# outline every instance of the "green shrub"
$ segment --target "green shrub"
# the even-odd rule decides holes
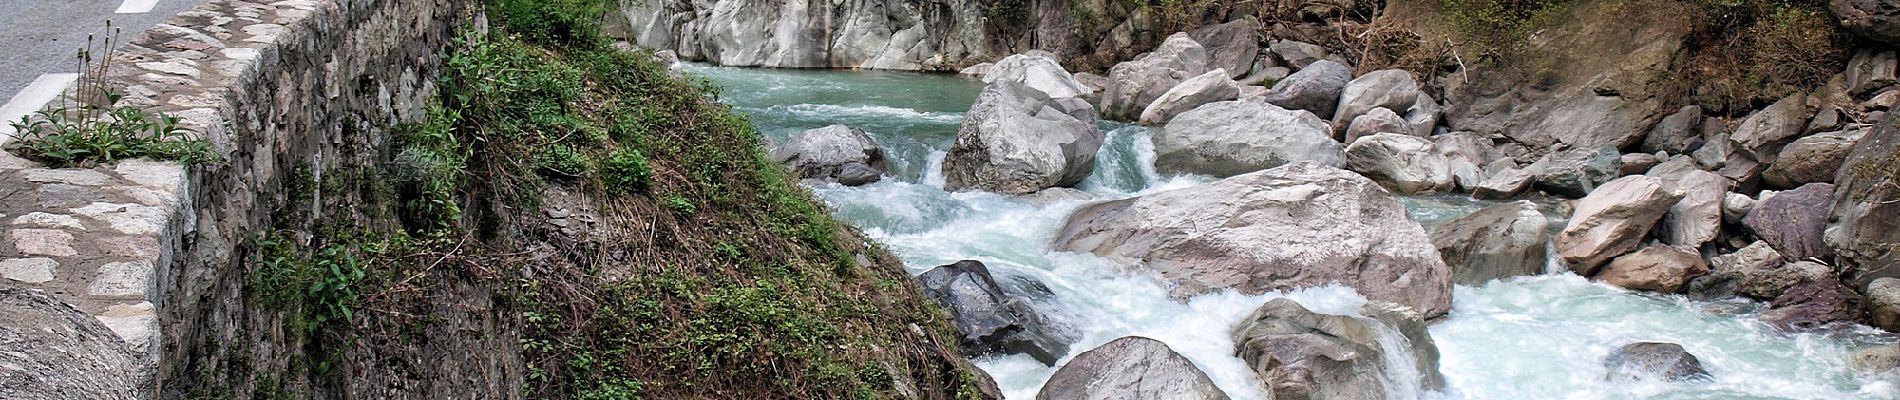
[[[644,192],[650,187],[653,171],[648,159],[638,150],[630,149],[623,149],[612,153],[603,168],[603,179],[609,192],[618,195]]]
[[[554,176],[571,178],[581,176],[587,172],[589,161],[585,154],[575,151],[564,145],[554,145],[546,148],[536,156],[536,163],[542,172]]]

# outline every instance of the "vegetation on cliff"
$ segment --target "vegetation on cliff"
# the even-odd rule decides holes
[[[833,218],[783,167],[766,158],[750,122],[716,102],[717,88],[681,79],[645,52],[617,50],[599,33],[598,22],[611,2],[604,0],[485,0],[492,31],[463,34],[442,67],[428,121],[396,130],[387,170],[327,171],[286,189],[349,199],[365,218],[308,216],[308,206],[280,206],[279,231],[257,239],[251,302],[290,311],[292,332],[305,338],[306,370],[291,373],[329,381],[338,361],[352,369],[415,371],[414,341],[428,340],[429,327],[444,322],[440,296],[470,284],[492,294],[496,314],[509,328],[482,334],[515,336],[515,348],[487,350],[520,352],[524,397],[599,399],[707,397],[826,398],[982,398],[995,396],[988,379],[960,357],[946,316],[921,294],[897,259]]]

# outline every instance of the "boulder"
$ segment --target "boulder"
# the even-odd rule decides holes
[[[1839,324],[1856,324],[1865,321],[1865,314],[1860,303],[1861,299],[1854,291],[1835,279],[1822,279],[1796,285],[1774,299],[1769,308],[1760,315],[1759,319],[1783,331],[1794,332],[1815,330]]]
[[[1661,161],[1654,154],[1642,153],[1623,154],[1620,158],[1620,175],[1632,175],[1645,174],[1652,168],[1658,165]]]
[[[1734,224],[1740,224],[1745,217],[1755,206],[1757,202],[1754,198],[1738,193],[1730,192],[1725,195],[1722,205],[1723,222]]]
[[[962,348],[977,355],[990,353],[1027,354],[1046,364],[1052,365],[1068,353],[1070,343],[1076,339],[1058,327],[1053,326],[1047,318],[1032,307],[1028,299],[1006,293],[995,281],[983,263],[965,259],[953,264],[936,267],[917,277],[925,293],[945,306],[950,311],[953,323],[961,335]]]
[[[1398,69],[1391,69],[1371,72],[1354,79],[1347,84],[1341,95],[1333,120],[1336,125],[1343,125],[1376,108],[1385,108],[1397,112],[1408,110],[1417,100],[1421,93],[1414,77],[1409,71]]]
[[[1143,111],[1158,98],[1184,80],[1206,73],[1209,60],[1207,50],[1184,33],[1177,33],[1169,37],[1153,51],[1131,61],[1121,63],[1111,68],[1108,77],[1109,83],[1102,96],[1100,107],[1102,118],[1129,121],[1138,119]]]
[[[1400,334],[1395,328],[1370,318],[1314,313],[1288,298],[1271,299],[1239,323],[1233,332],[1237,355],[1250,366],[1266,385],[1273,398],[1283,400],[1386,399],[1389,384],[1429,389],[1427,377],[1415,382],[1396,382],[1389,379],[1411,375],[1389,371],[1386,357],[1400,355],[1388,354],[1388,350],[1410,350],[1414,349],[1388,349],[1382,346],[1381,336]],[[1425,377],[1438,375],[1436,365],[1421,366],[1417,363],[1408,363]]]
[[[1822,133],[1798,139],[1782,149],[1775,161],[1763,174],[1764,181],[1771,186],[1779,188],[1792,188],[1809,183],[1832,183],[1844,160],[1853,149],[1854,144],[1866,135],[1866,130],[1854,130]]]
[[[1226,177],[1267,169],[1294,162],[1309,161],[1335,167],[1343,165],[1343,148],[1331,135],[1324,121],[1307,112],[1286,110],[1270,104],[1234,101],[1209,103],[1177,116],[1152,136],[1156,157],[1156,168],[1163,173],[1173,174],[1190,173]]]
[[[1224,400],[1230,398],[1217,387],[1207,375],[1190,361],[1162,342],[1144,337],[1131,336],[1117,339],[1094,349],[1079,354],[1055,372],[1036,395],[1036,400],[1103,400],[1136,399],[1194,400]]]
[[[1109,83],[1107,77],[1092,73],[1084,72],[1080,72],[1072,75],[1077,82],[1090,89],[1090,93],[1083,98],[1090,104],[1100,104],[1101,95]]]
[[[1836,188],[1824,241],[1851,287],[1863,287],[1875,279],[1883,277],[1900,277],[1900,166],[1900,126],[1896,126],[1896,119],[1889,116],[1855,144],[1834,178]]]
[[[1428,139],[1397,133],[1381,133],[1361,138],[1345,148],[1345,165],[1348,170],[1358,172],[1392,190],[1401,194],[1414,194],[1450,191],[1453,183],[1449,167],[1444,157],[1435,151],[1435,144]]]
[[[1691,291],[1704,296],[1721,296],[1736,294],[1764,300],[1773,300],[1798,284],[1832,278],[1832,269],[1816,263],[1803,261],[1790,263],[1771,247],[1764,242],[1757,241],[1732,253],[1717,256],[1710,259],[1712,270],[1711,274],[1692,282]]]
[[[1446,263],[1453,270],[1453,283],[1478,287],[1490,280],[1541,274],[1547,265],[1547,243],[1549,239],[1549,220],[1537,210],[1536,204],[1526,201],[1517,201],[1491,206],[1465,216],[1436,225],[1431,232],[1432,242]]]
[[[1812,183],[1793,190],[1780,192],[1774,196],[1762,199],[1742,221],[1743,225],[1786,257],[1793,260],[1825,257],[1829,255],[1822,237],[1827,223],[1828,213],[1835,188],[1831,183]]]
[[[1711,376],[1702,366],[1696,356],[1687,352],[1682,346],[1672,343],[1640,342],[1623,346],[1606,357],[1604,364],[1609,371],[1605,379],[1614,382],[1663,381],[1674,382],[1708,380]]]
[[[1837,131],[1847,127],[1852,121],[1841,106],[1827,106],[1814,116],[1803,131],[1804,134],[1811,134],[1815,133]],[[1818,94],[1816,99],[1819,99]]]
[[[1010,80],[998,80],[986,86],[959,128],[956,142],[949,151],[942,165],[946,190],[976,189],[1008,194],[1026,194],[1052,187],[1068,187],[1080,182],[1093,170],[1096,154],[1105,139],[1086,103],[1077,98],[1053,99],[1043,92]]]
[[[1321,116],[1329,116],[1334,114],[1342,93],[1352,78],[1352,69],[1338,63],[1326,60],[1319,60],[1275,83],[1263,100],[1268,103],[1291,110],[1305,110]]]
[[[1618,257],[1595,275],[1592,279],[1628,289],[1667,293],[1681,292],[1691,280],[1709,272],[1710,268],[1694,248],[1682,246],[1652,245],[1636,252]]]
[[[1867,308],[1873,325],[1891,332],[1900,332],[1900,278],[1881,278],[1872,281],[1865,290]]]
[[[1314,64],[1325,60],[1331,53],[1325,48],[1318,45],[1292,40],[1280,40],[1270,45],[1270,51],[1287,65],[1295,69],[1303,70]]]
[[[1260,23],[1254,19],[1248,18],[1201,28],[1190,33],[1191,38],[1204,47],[1208,55],[1208,70],[1223,69],[1230,79],[1238,78],[1247,74],[1255,64],[1260,52]]]
[[[1470,132],[1456,132],[1431,137],[1434,143],[1435,152],[1445,158],[1450,172],[1457,187],[1463,188],[1468,191],[1474,189],[1484,181],[1486,176],[1485,165],[1495,161],[1492,154],[1494,150],[1490,139],[1482,135]]]
[[[1402,117],[1391,110],[1383,108],[1378,108],[1351,120],[1345,133],[1345,143],[1352,144],[1360,138],[1382,133],[1409,135],[1413,134],[1410,124]]]
[[[1661,171],[1662,176],[1650,175],[1673,182],[1685,196],[1671,207],[1662,221],[1660,239],[1669,244],[1697,248],[1714,240],[1721,231],[1723,213],[1722,204],[1729,190],[1733,189],[1734,183],[1717,174],[1697,169],[1693,169],[1677,174]]]
[[[0,325],[0,382],[0,399],[92,399],[127,400],[144,398],[149,371],[140,355],[134,353],[122,339],[96,318],[58,300],[35,291],[0,285],[0,320],[7,321]]]
[[[1596,190],[1597,186],[1621,176],[1621,154],[1614,148],[1605,146],[1601,147],[1572,149],[1553,153],[1541,159],[1527,169],[1536,171],[1535,187],[1549,193],[1571,198],[1581,198]]]
[[[1053,249],[1143,261],[1144,266],[1177,283],[1176,295],[1189,295],[1220,288],[1232,288],[1248,295],[1337,283],[1352,288],[1371,299],[1405,305],[1433,318],[1448,312],[1452,276],[1422,228],[1388,191],[1355,173],[1310,162],[1300,162],[1198,186],[1089,205],[1076,210],[1057,233]]]
[[[1086,96],[1094,90],[1080,82],[1071,74],[1061,66],[1056,56],[1046,51],[1034,50],[1021,54],[1012,55],[997,62],[981,78],[987,84],[1002,81],[1015,82],[1042,92],[1052,99],[1076,98]]]
[[[958,75],[982,79],[995,65],[995,63],[987,62],[969,66],[959,70]]]
[[[1730,155],[1724,162],[1720,173],[1739,182],[1751,182],[1768,165],[1775,163],[1781,149],[1801,134],[1813,112],[1806,104],[1808,97],[1804,94],[1797,93],[1781,100],[1749,116],[1728,138]]]
[[[1889,344],[1858,350],[1850,356],[1849,365],[1856,369],[1866,372],[1875,373],[1883,373],[1900,370],[1900,344]]]
[[[1593,275],[1598,267],[1616,257],[1634,251],[1670,207],[1683,198],[1683,194],[1666,181],[1647,176],[1630,176],[1611,181],[1578,202],[1576,209],[1568,224],[1555,240],[1558,253],[1574,272],[1586,276]]]
[[[1405,340],[1418,377],[1421,389],[1435,391],[1443,389],[1447,383],[1439,367],[1441,358],[1434,339],[1430,335],[1428,321],[1413,309],[1396,304],[1372,301],[1363,305],[1359,310],[1361,314],[1393,330]]]
[[[1236,100],[1240,93],[1240,86],[1232,80],[1224,69],[1216,69],[1182,82],[1162,95],[1142,112],[1138,123],[1142,125],[1155,125],[1164,124],[1178,115],[1203,105],[1214,102]]]
[[[1508,168],[1498,173],[1490,175],[1476,187],[1472,189],[1472,197],[1479,199],[1509,199],[1530,188],[1533,184],[1535,177],[1530,171],[1516,168]]]
[[[1643,142],[1641,150],[1648,153],[1661,152],[1667,152],[1673,154],[1682,154],[1701,143],[1703,112],[1699,106],[1689,105],[1682,108],[1676,112],[1665,117],[1650,129]]]
[[[1439,127],[1443,112],[1443,107],[1428,94],[1421,92],[1414,104],[1405,114],[1405,120],[1413,130],[1411,134],[1415,136],[1430,137],[1434,135]]]
[[[1900,9],[1891,0],[1831,0],[1830,4],[1834,15],[1839,18],[1841,26],[1847,30],[1861,36],[1891,45],[1900,44]]]
[[[1892,85],[1896,82],[1896,63],[1897,59],[1895,51],[1886,49],[1864,48],[1857,52],[1848,63],[1848,68],[1845,73],[1846,83],[1850,93],[1855,94],[1868,94]]]
[[[866,184],[877,181],[888,168],[884,152],[874,139],[860,129],[843,125],[832,125],[826,127],[808,130],[794,136],[770,153],[775,161],[785,164],[803,179],[833,180],[851,186]]]

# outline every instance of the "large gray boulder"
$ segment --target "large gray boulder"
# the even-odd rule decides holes
[[[1447,192],[1453,188],[1453,179],[1446,159],[1435,151],[1435,143],[1427,139],[1400,133],[1378,133],[1355,141],[1345,149],[1345,165],[1347,169],[1360,173],[1391,190],[1403,194]]]
[[[1867,287],[1865,291],[1867,298],[1867,310],[1873,325],[1891,332],[1900,332],[1900,278],[1880,278],[1872,281]]]
[[[1012,81],[1042,92],[1051,98],[1058,99],[1087,96],[1094,90],[1081,82],[1061,66],[1055,55],[1045,51],[1033,50],[1022,54],[1011,55],[997,62],[982,75],[982,80],[987,84],[999,81]]]
[[[1628,176],[1609,182],[1578,202],[1574,213],[1567,225],[1555,240],[1558,253],[1573,271],[1585,276],[1593,275],[1598,267],[1616,257],[1634,251],[1670,207],[1683,198],[1683,194],[1666,181],[1646,176]]]
[[[1836,262],[1851,287],[1863,287],[1875,279],[1883,277],[1900,277],[1900,157],[1900,126],[1896,126],[1896,120],[1890,116],[1855,144],[1839,170],[1834,181],[1836,188],[1824,241],[1836,257]]]
[[[1271,44],[1269,50],[1277,57],[1284,61],[1293,68],[1303,70],[1313,65],[1326,60],[1330,53],[1325,47],[1309,43],[1292,40],[1280,40]]]
[[[1203,105],[1214,102],[1236,100],[1240,93],[1240,86],[1232,80],[1225,69],[1216,69],[1182,82],[1162,95],[1141,113],[1138,123],[1142,125],[1157,125],[1166,123],[1178,115]]]
[[[888,168],[882,148],[863,130],[843,125],[832,125],[826,127],[808,130],[796,135],[772,151],[770,155],[775,161],[785,164],[803,179],[830,180],[853,186],[866,184],[877,181]],[[859,173],[867,170],[871,173]]]
[[[1672,206],[1662,221],[1660,239],[1669,244],[1697,248],[1714,240],[1720,234],[1723,220],[1723,202],[1729,190],[1734,188],[1733,182],[1715,173],[1694,169],[1679,172],[1657,169],[1650,175],[1673,182],[1684,195],[1683,199]]]
[[[1742,221],[1743,225],[1790,260],[1800,260],[1825,257],[1829,254],[1823,238],[1835,186],[1827,183],[1811,183],[1794,190],[1782,192],[1759,201]]]
[[[1671,154],[1682,154],[1701,142],[1703,115],[1702,109],[1698,106],[1690,105],[1680,109],[1675,113],[1666,116],[1651,129],[1645,137],[1640,150],[1650,153],[1659,152],[1667,152]]]
[[[1035,396],[1037,400],[1126,400],[1145,399],[1168,400],[1224,400],[1230,398],[1214,384],[1209,377],[1189,360],[1174,351],[1164,343],[1144,337],[1131,336],[1121,338],[1080,354],[1056,371]]]
[[[1080,182],[1093,170],[1096,155],[1104,139],[1087,104],[1078,98],[1053,99],[1041,91],[1013,81],[999,80],[986,86],[960,127],[955,145],[950,149],[942,165],[946,190],[976,189],[1008,194],[1027,194],[1053,187],[1068,187]]]
[[[1506,199],[1514,197],[1533,186],[1535,175],[1530,171],[1517,168],[1507,168],[1497,173],[1488,175],[1480,184],[1471,189],[1473,197],[1479,199]]]
[[[1605,358],[1604,364],[1609,370],[1606,380],[1623,383],[1643,381],[1665,381],[1672,382],[1702,380],[1710,379],[1710,375],[1702,366],[1696,356],[1687,352],[1682,346],[1672,343],[1640,342],[1623,346]]]
[[[1177,116],[1152,136],[1156,157],[1156,167],[1160,172],[1172,174],[1189,173],[1226,177],[1267,169],[1294,162],[1309,161],[1335,167],[1343,165],[1343,148],[1331,135],[1324,122],[1308,112],[1286,110],[1270,104],[1235,101],[1227,101],[1208,104]]]
[[[1142,261],[1144,266],[1177,283],[1176,295],[1187,295],[1220,288],[1233,288],[1243,293],[1254,294],[1337,283],[1353,288],[1370,299],[1401,304],[1434,318],[1449,311],[1451,274],[1423,229],[1386,189],[1354,173],[1309,162],[1300,162],[1194,187],[1090,205],[1077,210],[1057,234],[1053,247],[1060,251],[1090,252],[1104,256]]]
[[[1694,279],[1708,273],[1710,268],[1694,248],[1683,246],[1653,245],[1636,252],[1618,257],[1603,268],[1592,278],[1601,282],[1633,290],[1642,290],[1663,293],[1676,293],[1682,291]]]
[[[1570,198],[1581,198],[1596,190],[1597,186],[1621,176],[1621,155],[1615,148],[1603,146],[1601,147],[1572,149],[1553,153],[1541,159],[1526,169],[1536,173],[1535,187],[1550,193]]]
[[[1136,120],[1149,105],[1184,80],[1203,74],[1208,71],[1209,57],[1205,48],[1183,32],[1169,37],[1155,50],[1136,59],[1116,65],[1109,72],[1109,84],[1103,93],[1100,108],[1103,118],[1127,121]]]
[[[1890,0],[1831,0],[1830,2],[1834,15],[1840,19],[1841,26],[1849,31],[1864,37],[1892,45],[1900,45],[1900,7]]]
[[[1382,345],[1381,336],[1402,336],[1401,330],[1373,318],[1314,313],[1288,298],[1271,299],[1239,323],[1233,330],[1236,352],[1266,384],[1273,398],[1280,400],[1330,400],[1385,399],[1389,393],[1406,391],[1386,385],[1403,385],[1411,389],[1435,389],[1434,384],[1442,381],[1435,362],[1426,365],[1415,358],[1405,363],[1388,363],[1386,357],[1402,357],[1437,353],[1428,335],[1416,341],[1406,337],[1409,346],[1389,349]],[[1412,375],[1388,370],[1388,365],[1414,368],[1420,374]],[[1407,376],[1418,376],[1420,381],[1403,382],[1390,380]]]
[[[1424,137],[1428,136],[1415,135],[1410,123],[1394,111],[1383,108],[1376,108],[1363,115],[1354,118],[1347,127],[1344,137],[1344,142],[1350,144],[1356,142],[1360,138],[1382,133],[1409,135]]]
[[[1781,100],[1751,115],[1728,137],[1727,144],[1729,155],[1718,172],[1738,182],[1754,182],[1766,167],[1776,162],[1780,151],[1801,134],[1813,112],[1807,104],[1808,95],[1797,93]]]
[[[1853,149],[1854,144],[1864,137],[1867,131],[1863,129],[1821,133],[1797,139],[1782,149],[1776,160],[1763,174],[1764,182],[1776,188],[1792,188],[1809,183],[1832,183],[1844,160]]]
[[[1263,99],[1265,102],[1291,110],[1306,110],[1316,115],[1329,116],[1334,115],[1342,93],[1352,78],[1351,68],[1329,60],[1319,60],[1277,82]]]
[[[962,348],[976,355],[991,353],[1027,354],[1046,364],[1052,365],[1068,353],[1070,343],[1075,339],[1061,328],[1055,326],[1024,297],[1008,294],[996,282],[985,265],[978,261],[964,260],[953,264],[936,267],[917,277],[926,295],[935,299],[951,312],[953,322],[961,335]]]
[[[1432,229],[1432,242],[1448,266],[1453,270],[1453,283],[1476,286],[1491,280],[1520,276],[1536,275],[1543,272],[1547,263],[1547,243],[1549,239],[1549,221],[1537,208],[1535,204],[1528,201],[1517,201],[1488,207],[1468,215],[1439,224]]]
[[[1435,145],[1435,151],[1446,159],[1447,164],[1456,186],[1468,191],[1476,188],[1487,179],[1485,167],[1496,160],[1494,154],[1495,150],[1491,140],[1483,135],[1471,132],[1455,132],[1431,137]]]
[[[1404,112],[1412,107],[1420,94],[1416,80],[1409,71],[1398,69],[1391,69],[1371,72],[1354,79],[1347,84],[1341,95],[1333,120],[1336,125],[1344,125],[1376,108],[1385,108],[1398,113]]]
[[[1192,39],[1203,46],[1208,54],[1209,70],[1224,69],[1230,78],[1238,78],[1247,74],[1253,68],[1260,53],[1260,23],[1254,19],[1249,18],[1201,28],[1189,33]]]
[[[0,398],[27,400],[84,399],[130,400],[144,398],[144,389],[150,379],[142,362],[121,339],[98,320],[58,300],[37,292],[0,285],[0,322],[0,351]]]

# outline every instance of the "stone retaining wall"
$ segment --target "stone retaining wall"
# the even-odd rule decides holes
[[[216,347],[216,343],[282,343],[286,323],[264,311],[245,308],[245,266],[239,249],[270,226],[273,211],[325,214],[357,211],[324,209],[322,199],[290,199],[289,179],[321,181],[323,170],[376,166],[386,158],[391,126],[423,117],[442,55],[458,27],[472,22],[470,0],[212,0],[139,34],[112,56],[117,64],[107,79],[127,96],[119,104],[143,106],[182,117],[185,125],[212,143],[221,161],[199,166],[136,160],[87,169],[52,169],[0,152],[0,226],[0,285],[39,290],[89,313],[122,337],[136,356],[146,359],[144,397],[163,396],[165,383],[192,371],[221,367],[186,361],[214,359],[201,353],[240,351],[260,369],[283,360],[257,359],[253,355],[297,350],[260,348],[233,350]],[[292,204],[310,205],[304,210],[278,210]]]

